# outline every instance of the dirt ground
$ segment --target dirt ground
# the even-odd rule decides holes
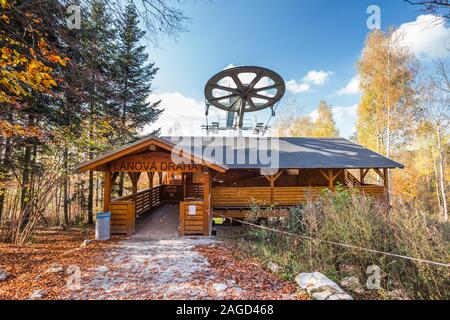
[[[84,240],[93,238],[93,232],[77,230],[64,231],[53,229],[38,232],[33,242],[23,247],[0,244],[0,268],[11,274],[10,278],[0,284],[0,299],[28,299],[35,290],[46,290],[45,299],[214,299],[308,299],[305,295],[298,293],[295,284],[281,280],[257,262],[246,260],[237,260],[232,253],[232,248],[225,243],[202,237],[195,238],[149,239],[138,237],[129,239],[117,238],[107,242],[93,241],[85,247],[80,247]],[[80,270],[79,274],[73,274],[73,265]],[[50,272],[56,266],[63,270]]]

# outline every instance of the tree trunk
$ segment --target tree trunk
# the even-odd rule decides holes
[[[439,181],[441,197],[442,209],[443,218],[446,223],[448,220],[448,211],[446,195],[445,177],[444,168],[444,157],[441,143],[440,128],[438,128],[437,132],[438,146],[439,160],[438,158],[439,172]]]
[[[69,172],[68,167],[68,154],[67,145],[65,145],[65,148],[63,154],[63,160],[65,177],[63,185],[63,220],[64,226],[68,226],[69,224],[69,200],[68,193],[69,185],[68,187],[69,182],[69,178],[68,173]]]
[[[5,184],[7,183],[10,169],[10,163],[12,148],[11,140],[8,137],[5,141],[4,154],[2,163],[2,167],[0,173],[0,178],[2,182],[2,186],[0,190],[0,220],[1,222],[3,212],[7,189]]]
[[[32,151],[32,147],[30,139],[27,139],[27,144],[26,144],[22,161],[23,168],[22,171],[22,184],[21,188],[20,207],[20,211],[23,215],[22,226],[23,227],[28,223],[29,217],[27,211],[25,210],[30,194],[30,181],[31,169]]]
[[[433,163],[435,179],[436,198],[437,199],[438,207],[439,212],[442,212],[441,199],[439,183],[438,171],[436,163],[436,162],[433,158]]]
[[[93,213],[94,187],[93,171],[91,169],[89,172],[88,191],[88,195],[87,212],[88,220],[87,218],[87,223],[89,224],[93,224]]]

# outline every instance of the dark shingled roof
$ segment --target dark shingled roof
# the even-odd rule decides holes
[[[277,167],[282,169],[297,168],[309,169],[342,168],[354,169],[361,168],[403,168],[403,165],[346,139],[342,138],[304,138],[283,137],[279,138],[263,138],[268,140],[274,151],[278,144],[279,160],[279,164]],[[234,159],[237,159],[237,150],[245,149],[246,163],[238,164],[228,161],[219,161],[232,169],[255,169],[267,167],[268,166],[260,163],[252,164],[248,163],[249,156],[249,151],[255,148],[250,147],[251,143],[250,139],[259,139],[255,137],[245,137],[245,147],[234,147]],[[162,137],[162,139],[170,141],[176,145],[179,138],[184,140],[180,145],[185,145],[185,140],[193,139],[196,137]],[[198,154],[194,148],[186,148],[186,152],[190,150],[192,154]],[[222,149],[223,154],[231,148],[224,145]],[[203,142],[203,152],[208,143],[208,139]],[[221,159],[226,157],[218,157]],[[232,137],[225,137],[229,139]]]
[[[220,140],[223,139],[239,139],[235,137],[162,137],[148,136],[77,166],[77,170],[96,163],[105,163],[106,159],[113,157],[120,152],[126,155],[127,149],[134,153],[141,144],[143,151],[151,140],[163,142],[171,146],[175,145],[183,146],[184,150],[193,155],[199,157],[203,155],[203,159],[211,164],[215,164],[225,169],[257,169],[273,167],[283,169],[351,169],[374,168],[403,168],[403,165],[346,139],[342,138],[296,138],[292,137],[276,138],[265,138],[251,137],[239,138],[240,144]],[[256,157],[259,161],[249,162],[249,154],[256,150],[255,143],[265,141],[271,146],[266,154],[270,155],[277,155],[273,152],[278,151],[279,164],[270,163],[264,163],[264,158]],[[245,154],[245,161],[237,162],[219,154],[228,155],[234,154],[234,160],[238,159],[237,154]],[[216,151],[211,151],[211,139],[216,139]],[[196,139],[201,139],[200,144]]]

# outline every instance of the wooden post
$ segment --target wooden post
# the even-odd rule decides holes
[[[328,188],[333,191],[334,191],[334,187],[333,174],[333,169],[329,169],[328,172],[329,185]]]
[[[182,197],[183,201],[186,200],[186,175],[183,171],[182,176]]]
[[[275,178],[274,176],[270,176],[270,204],[272,205],[274,202],[274,192],[275,182]]]
[[[154,173],[152,172],[147,172],[147,174],[149,182],[149,189],[152,189],[153,187],[153,183]]]
[[[275,183],[278,178],[283,174],[285,170],[281,170],[275,175],[269,176],[265,176],[268,180],[270,184],[270,203],[271,205],[274,204],[274,197]]]
[[[138,183],[140,175],[140,172],[129,172],[128,174],[132,183],[132,187],[133,201],[136,202],[136,195],[138,191]]]
[[[104,173],[104,187],[103,194],[104,192],[103,199],[103,212],[109,212],[110,208],[111,194],[111,173],[109,167]]]
[[[385,192],[387,198],[387,202],[390,206],[390,196],[389,191],[390,193],[389,176],[389,172],[387,168],[384,168],[383,171],[383,176]]]
[[[210,173],[208,171],[204,172],[204,192],[203,196],[204,210],[204,236],[207,236],[211,234],[211,227],[210,229],[211,221],[211,203],[210,199],[211,193],[210,195],[211,185],[211,177]]]

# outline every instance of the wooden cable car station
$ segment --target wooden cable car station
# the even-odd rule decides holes
[[[81,172],[92,170],[104,172],[104,188],[103,207],[104,212],[111,212],[111,234],[119,234],[132,235],[135,231],[136,218],[144,215],[148,215],[168,203],[177,204],[179,208],[176,213],[179,224],[178,230],[180,235],[211,235],[213,215],[242,218],[249,209],[255,205],[262,207],[274,206],[287,207],[296,206],[316,197],[324,189],[334,190],[338,183],[345,188],[355,188],[368,195],[376,197],[388,197],[389,184],[388,169],[403,168],[403,165],[343,138],[264,138],[270,140],[276,140],[277,167],[268,169],[258,161],[251,161],[250,153],[258,137],[234,138],[240,141],[232,146],[219,147],[224,154],[236,156],[240,152],[246,157],[240,162],[233,160],[220,162],[204,156],[210,138],[205,138],[205,143],[199,148],[185,148],[178,150],[176,139],[169,137],[149,136],[78,166],[77,170]],[[132,185],[132,194],[116,199],[111,199],[112,189],[121,171],[128,175]],[[138,182],[145,174],[148,178],[149,184],[147,189],[138,190]],[[375,177],[376,184],[367,183],[369,171]],[[177,156],[177,162],[173,159],[174,152]],[[182,137],[185,141],[192,138]]]

